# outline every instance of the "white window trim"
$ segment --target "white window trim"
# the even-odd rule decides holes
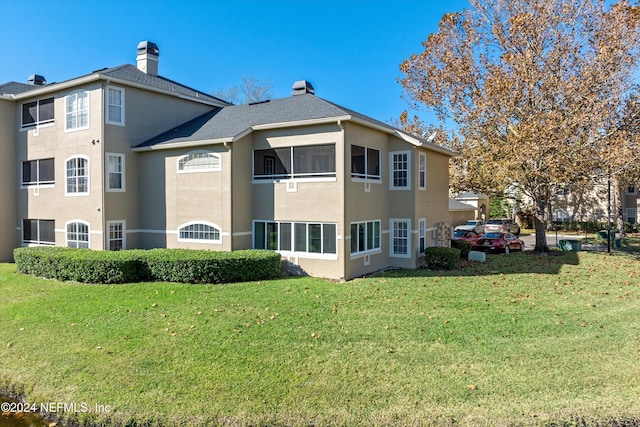
[[[356,259],[364,257],[369,255],[382,253],[382,236],[383,232],[382,227],[382,222],[379,218],[374,220],[356,221],[351,222],[349,226],[349,230],[351,230],[351,226],[355,224],[359,224],[364,223],[366,228],[366,224],[370,222],[373,223],[379,223],[380,234],[379,239],[379,247],[370,249],[366,249],[363,251],[351,252],[350,249],[350,243],[348,248],[350,253],[350,259]],[[357,234],[356,236],[350,235],[349,239],[356,239],[358,238]],[[370,236],[366,236],[367,238]]]
[[[86,221],[78,219],[74,219],[74,220],[67,221],[64,226],[65,242],[65,247],[68,247],[69,242],[68,235],[68,225],[72,224],[73,223],[79,223],[87,226],[87,246],[90,250],[91,246],[91,229],[90,224]]]
[[[34,218],[22,218],[24,219],[20,222],[21,226],[16,229],[21,230],[21,238],[22,246],[34,247],[37,246],[55,246],[56,242],[55,241],[55,234],[57,231],[55,228],[55,220],[54,223],[54,241],[50,242],[44,241],[40,239],[40,221],[50,221],[50,220]],[[34,220],[38,221],[38,238],[36,241],[30,240],[25,240],[23,224],[24,224],[24,220]]]
[[[332,260],[338,260],[338,253],[339,249],[338,240],[340,240],[338,233],[338,224],[330,222],[298,221],[294,221],[260,220],[254,220],[252,223],[252,248],[255,249],[255,243],[256,223],[274,223],[278,224],[283,223],[287,223],[291,224],[291,250],[275,250],[285,257],[293,257],[305,259]],[[320,253],[304,251],[295,251],[295,237],[294,224],[304,224],[307,226],[306,231],[308,233],[308,224],[335,225],[336,229],[336,242],[335,246],[336,250],[336,254],[328,253]]]
[[[384,171],[382,165],[383,162],[382,157],[382,151],[378,149],[370,147],[358,145],[359,144],[352,144],[351,147],[355,146],[354,145],[365,149],[365,168],[368,168],[368,156],[370,150],[374,150],[378,152],[378,158],[379,164],[378,166],[380,170],[378,175],[369,174],[367,169],[367,173],[365,173],[365,177],[358,177],[354,176],[353,172],[350,172],[352,182],[366,182],[378,184],[382,184]]]
[[[78,90],[68,94],[64,99],[64,133],[73,132],[90,129],[90,92],[87,90]],[[67,123],[67,106],[69,101],[69,97],[73,95],[81,94],[85,93],[87,97],[87,122],[86,126],[70,128],[68,128]]]
[[[638,194],[638,190],[636,185],[627,185],[625,191],[626,194],[631,195],[636,195]],[[629,190],[632,186],[634,191],[630,192]]]
[[[126,171],[125,154],[119,153],[113,153],[107,152],[109,153],[105,153],[105,177],[106,191],[111,192],[126,192]],[[121,158],[122,170],[121,175],[122,173],[122,188],[111,188],[109,178],[110,171],[109,170],[109,157],[113,156]]]
[[[270,184],[283,182],[283,183],[295,181],[298,182],[336,182],[338,174],[337,153],[337,145],[334,141],[327,143],[323,143],[307,145],[291,145],[280,147],[257,148],[252,150],[252,184],[258,184],[265,183]],[[334,146],[334,158],[336,170],[335,172],[319,173],[326,176],[307,177],[306,175],[313,175],[313,173],[305,173],[305,174],[293,172],[292,174],[284,174],[276,175],[270,178],[256,178],[255,167],[255,151],[263,151],[271,148],[274,149],[282,148],[290,150],[290,156],[292,168],[294,164],[294,148],[301,148],[312,147],[315,146]]]
[[[176,172],[180,174],[187,173],[217,172],[222,170],[222,156],[218,153],[214,152],[210,150],[195,150],[187,153],[177,158],[176,163]],[[181,160],[193,154],[210,154],[218,159],[219,163],[219,167],[209,168],[205,168],[184,170],[180,170],[180,164]]]
[[[426,153],[420,152],[418,155],[418,178],[417,176],[419,190],[426,190],[427,174],[427,158]],[[421,174],[424,173],[424,185],[421,181]],[[424,170],[421,169],[424,164]]]
[[[213,223],[205,221],[190,221],[182,224],[177,227],[177,241],[187,243],[212,244],[222,244],[222,239],[223,233],[221,227]],[[214,228],[219,231],[219,239],[185,239],[180,237],[180,230],[185,227],[198,224],[200,224],[209,226]]]
[[[88,156],[80,155],[77,155],[66,158],[64,162],[64,180],[65,196],[69,196],[73,197],[80,196],[86,196],[90,195],[91,183],[91,164],[90,160]],[[87,192],[78,192],[68,193],[68,184],[67,182],[68,178],[67,173],[67,163],[70,159],[81,158],[87,160]]]
[[[411,150],[404,150],[402,151],[393,151],[389,153],[389,186],[390,190],[411,190],[412,187],[411,182],[412,173]],[[407,186],[395,186],[394,183],[394,155],[401,155],[406,153],[407,159]]]
[[[399,258],[405,258],[410,259],[412,256],[412,246],[411,244],[412,240],[411,219],[407,218],[390,218],[390,230],[389,249],[390,257]],[[407,227],[407,252],[406,254],[394,252],[394,223],[406,223]]]
[[[633,213],[633,216],[635,219],[636,224],[638,221],[637,213],[637,209],[635,208],[626,208],[626,214],[627,222],[631,222],[629,220],[630,213]]]
[[[125,89],[120,87],[113,86],[107,85],[105,91],[105,123],[113,125],[125,126]],[[113,121],[109,119],[109,89],[117,90],[121,92],[121,121]]]
[[[117,240],[110,238],[110,226],[116,224],[122,224],[122,250],[126,250],[126,235],[127,231],[126,226],[126,220],[111,220],[106,222],[106,241],[107,245],[105,249],[110,250],[110,244],[112,240]]]
[[[31,129],[37,129],[51,126],[55,125],[55,97],[50,97],[48,98],[44,98],[38,99],[34,101],[25,102],[20,105],[20,131],[27,131]],[[39,118],[40,108],[39,106],[41,101],[50,99],[53,99],[54,109],[54,119],[49,120],[44,122],[40,122]],[[24,117],[23,105],[32,102],[36,102],[37,108],[37,113],[38,117],[34,123],[23,125]]]
[[[35,159],[20,161],[20,189],[35,188],[55,188],[55,158],[43,158],[41,159]],[[40,161],[50,159],[54,159],[54,182],[46,182],[42,183],[40,180],[40,170],[39,165]],[[37,170],[37,182],[25,183],[23,180],[23,170],[25,162],[31,162],[36,160],[38,169]]]

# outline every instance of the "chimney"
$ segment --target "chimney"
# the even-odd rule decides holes
[[[315,92],[313,87],[311,83],[305,80],[302,80],[294,82],[292,89],[292,95],[310,94],[314,94]]]
[[[33,85],[42,86],[46,84],[46,80],[44,76],[35,74],[31,74],[33,75],[30,75],[28,80],[28,84]]]
[[[158,65],[159,51],[158,47],[155,43],[148,41],[141,41],[137,47],[137,68],[141,71],[149,75],[156,76],[158,75]]]

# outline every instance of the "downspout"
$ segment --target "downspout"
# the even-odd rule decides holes
[[[105,194],[106,188],[105,154],[105,97],[106,87],[109,81],[103,81],[101,85],[101,100],[100,98],[101,105],[100,109],[101,113],[100,122],[100,138],[98,143],[100,144],[100,154],[101,186],[101,212],[102,242],[103,250],[108,250],[108,231],[106,227],[106,219]]]
[[[228,232],[230,241],[229,250],[232,251],[234,250],[234,205],[233,201],[234,197],[234,181],[233,176],[234,172],[233,163],[233,149],[232,151],[233,144],[229,144],[226,140],[222,145],[228,150],[229,156],[228,178],[229,186],[229,201],[230,205],[228,210],[230,214],[229,223],[230,228],[229,233]],[[223,166],[223,172],[225,169]]]
[[[341,176],[343,183],[339,183],[342,194],[341,200],[342,206],[341,205],[342,219],[342,236],[341,243],[338,247],[342,249],[342,268],[343,272],[342,279],[346,279],[348,275],[350,257],[347,255],[351,252],[347,250],[346,236],[349,231],[350,233],[350,227],[347,226],[347,218],[346,205],[347,189],[346,191],[347,181],[346,176],[347,148],[345,142],[345,126],[340,119],[336,123],[340,130],[341,139],[340,144],[342,148],[343,161],[341,163],[342,172],[338,175]]]

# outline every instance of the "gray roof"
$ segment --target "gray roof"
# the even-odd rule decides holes
[[[220,139],[229,139],[239,136],[257,125],[318,119],[330,117],[343,116],[349,114],[346,110],[313,95],[305,94],[258,103],[227,106],[207,113],[138,145],[137,147],[147,147],[160,145]]]
[[[390,133],[403,132],[387,124],[330,102],[311,94],[302,94],[274,100],[258,103],[229,106],[213,110],[142,143],[134,147],[140,149],[157,149],[173,147],[177,144],[183,144],[187,145],[191,142],[200,142],[214,140],[223,140],[232,141],[251,131],[254,126],[337,118],[349,116],[358,120],[363,124],[385,129]],[[423,139],[414,137],[422,144],[447,153],[453,155],[454,153],[442,147],[429,143]]]
[[[95,71],[91,74],[98,74],[127,81],[162,90],[194,98],[200,98],[207,101],[231,105],[228,102],[176,82],[161,76],[157,76],[149,75],[139,70],[136,66],[129,64],[125,64],[119,66]]]
[[[21,83],[15,82],[8,82],[0,85],[0,95],[14,95],[19,94],[36,89],[43,87],[41,86]]]
[[[157,89],[196,99],[202,99],[203,102],[214,103],[218,105],[231,105],[228,102],[168,79],[161,76],[157,76],[149,75],[139,70],[136,66],[129,64],[125,64],[116,67],[100,69],[86,75],[77,77],[66,81],[44,85],[33,85],[11,82],[0,85],[0,95],[4,95],[11,94],[15,95],[38,89],[49,88],[55,91],[58,84],[65,84],[81,78],[93,75],[98,75],[108,78],[117,79],[155,89]]]

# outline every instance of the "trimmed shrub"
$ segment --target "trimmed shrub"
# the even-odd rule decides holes
[[[230,252],[221,252],[180,249],[131,250],[119,251],[99,251],[58,247],[15,248],[14,257],[18,272],[39,277],[86,283],[102,283],[107,284],[156,280],[189,283],[225,283],[269,279],[280,276],[280,254],[270,251],[249,250]]]
[[[201,251],[185,249],[153,249],[144,252],[144,263],[148,268],[153,280],[189,283],[228,283],[276,278],[280,275],[280,268],[281,256],[273,251],[259,250],[244,250],[228,252]]]
[[[451,247],[460,250],[460,258],[466,259],[471,249],[471,246],[469,242],[464,240],[452,240],[451,243]]]
[[[75,281],[85,283],[103,283],[107,284],[137,281],[140,276],[140,267],[138,258],[135,254],[136,251],[94,251],[87,249],[78,249],[59,247],[32,247],[14,249],[14,258],[18,272],[35,276],[66,281]]]
[[[435,270],[450,270],[455,268],[461,256],[461,251],[455,248],[439,247],[429,247],[425,249],[425,261],[428,268]]]

